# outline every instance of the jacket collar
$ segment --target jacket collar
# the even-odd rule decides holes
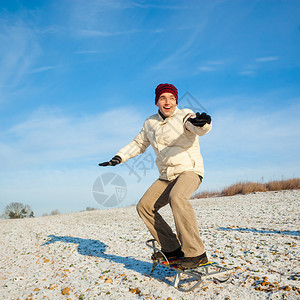
[[[158,113],[160,117],[164,120],[166,119],[166,115],[165,117],[162,112],[159,110],[158,109]]]

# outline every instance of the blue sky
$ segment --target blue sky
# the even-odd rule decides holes
[[[141,160],[148,163],[147,170],[141,170],[136,166],[137,177],[124,165],[109,169],[99,168],[98,163],[109,159],[122,147],[132,140],[139,131],[145,118],[158,110],[154,103],[154,89],[160,83],[172,83],[178,88],[181,107],[204,108],[213,118],[213,130],[199,140],[205,164],[205,179],[199,190],[218,189],[238,181],[252,180],[256,181],[299,177],[300,109],[300,1],[294,1],[112,1],[63,1],[29,1],[1,0],[0,21],[0,212],[11,202],[16,201],[30,205],[37,216],[58,208],[62,213],[83,210],[88,206],[102,208],[93,198],[92,190],[95,180],[107,172],[114,172],[123,177],[127,185],[126,199],[119,205],[131,205],[137,202],[147,188],[159,175],[153,163],[153,152],[149,149]]]

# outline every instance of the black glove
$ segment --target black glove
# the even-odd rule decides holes
[[[191,118],[191,117],[186,121],[190,121],[194,126],[202,127],[206,124],[210,124],[211,122],[211,117],[205,113],[200,114],[198,111],[195,118]]]
[[[117,155],[115,156],[108,162],[99,163],[98,165],[101,166],[114,166],[120,163],[121,163],[122,160],[120,156]]]

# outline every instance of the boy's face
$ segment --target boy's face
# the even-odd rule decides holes
[[[174,112],[176,108],[177,104],[176,103],[176,99],[172,93],[166,93],[168,92],[161,94],[156,104],[161,112],[166,117],[167,117],[171,116]]]

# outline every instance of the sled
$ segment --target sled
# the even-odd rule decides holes
[[[151,239],[146,241],[146,245],[152,249],[154,253],[160,252],[165,259],[161,261],[153,260],[153,264],[149,275],[150,277],[157,265],[161,265],[170,269],[176,272],[176,274],[173,282],[173,286],[177,289],[184,292],[192,291],[197,287],[203,282],[203,278],[210,278],[214,281],[219,283],[226,282],[230,277],[230,269],[223,267],[219,265],[215,262],[210,261],[205,264],[201,265],[194,269],[180,269],[179,265],[180,259],[168,259],[163,253],[156,245],[156,239]],[[188,287],[184,287],[187,285],[186,281],[192,282],[192,286],[188,285]],[[184,280],[182,275],[187,275],[188,280]]]

